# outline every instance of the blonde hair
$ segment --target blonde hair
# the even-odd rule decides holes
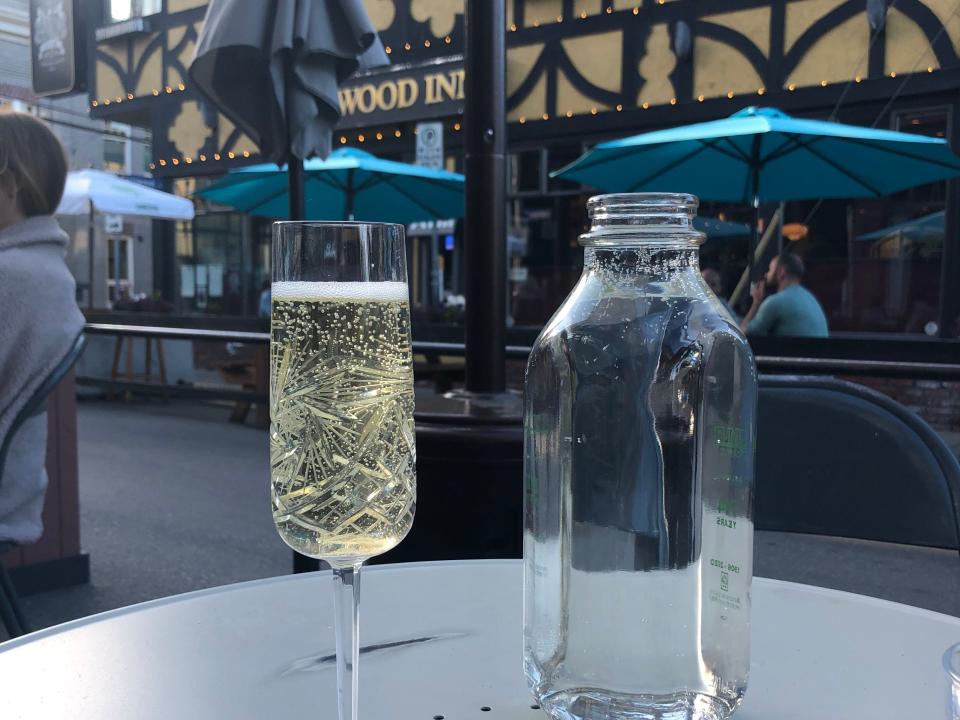
[[[0,184],[15,196],[18,208],[25,217],[53,214],[60,202],[64,189],[67,167],[64,151],[59,141],[45,123],[29,114],[17,112],[0,112]]]

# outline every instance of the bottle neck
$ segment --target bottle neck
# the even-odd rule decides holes
[[[593,197],[588,202],[588,210],[591,221],[591,229],[579,237],[585,249],[584,265],[586,271],[604,274],[611,277],[660,277],[698,269],[698,248],[705,236],[693,227],[698,201],[691,195],[641,193],[637,194],[613,194]]]
[[[664,278],[671,275],[699,270],[699,251],[697,246],[679,247],[648,242],[641,244],[603,245],[586,245],[584,253],[584,271],[609,276]]]

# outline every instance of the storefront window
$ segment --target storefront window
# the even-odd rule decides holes
[[[191,223],[178,223],[176,237],[177,257],[179,268],[178,306],[181,312],[189,313],[196,312],[207,314],[245,315],[256,314],[254,296],[259,288],[254,289],[254,277],[249,239],[244,231],[245,217],[236,213],[209,213],[197,215]]]

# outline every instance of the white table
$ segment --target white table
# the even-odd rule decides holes
[[[245,583],[159,600],[62,625],[0,645],[0,718],[95,720],[298,718],[335,719],[335,669],[331,663],[316,664],[316,658],[333,652],[331,579],[326,572]],[[536,720],[544,714],[532,708],[521,670],[521,565],[515,560],[376,566],[363,571],[362,645],[434,636],[432,641],[364,654],[361,661],[361,717],[371,720],[427,720],[442,715],[448,720]],[[940,662],[946,647],[960,639],[960,619],[856,595],[758,578],[754,585],[753,664],[747,695],[737,720],[820,720],[945,719],[948,683]]]

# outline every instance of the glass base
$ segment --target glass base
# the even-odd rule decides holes
[[[685,692],[666,695],[635,695],[617,694],[588,687],[550,693],[540,699],[540,705],[547,713],[558,720],[725,720],[731,717],[739,704],[739,696],[736,702],[729,703],[717,697],[693,692]]]

